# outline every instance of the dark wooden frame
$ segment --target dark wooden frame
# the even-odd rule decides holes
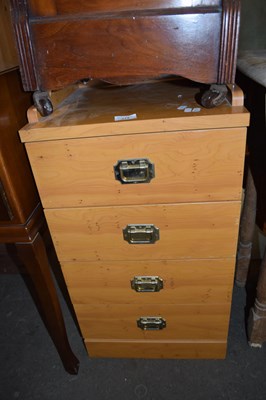
[[[106,13],[94,13],[58,15],[56,11],[56,0],[11,0],[13,20],[20,60],[20,64],[23,86],[26,91],[43,91],[59,89],[80,79],[89,78],[98,78],[117,83],[130,83],[141,80],[170,73],[183,76],[190,79],[209,84],[221,84],[234,83],[236,67],[237,48],[240,16],[240,0],[220,0],[221,7],[213,6],[181,7],[153,10],[128,10]],[[163,21],[157,25],[164,29],[156,33],[165,46],[165,54],[170,51],[174,60],[172,65],[168,65],[170,58],[151,50],[147,45],[144,49],[139,44],[141,39],[145,43],[145,33],[139,28],[135,29],[131,23],[130,34],[135,35],[134,42],[130,51],[135,51],[136,57],[140,48],[144,58],[137,57],[141,64],[131,66],[128,77],[126,69],[116,71],[124,63],[123,51],[128,51],[122,37],[118,45],[114,45],[113,49],[120,52],[117,63],[96,50],[101,44],[100,36],[95,44],[95,49],[90,39],[91,34],[95,40],[97,34],[106,29],[105,39],[110,35],[108,21],[112,20],[125,31],[133,18],[142,18],[146,28],[155,21]],[[180,30],[184,30],[185,34],[189,33],[193,27],[190,23],[191,15],[197,15],[198,24],[196,29],[200,40],[193,49],[193,44],[180,39]],[[180,25],[176,29],[178,35],[172,38],[172,30],[167,30],[167,25],[178,17]],[[54,29],[55,25],[62,28],[64,36],[63,41],[58,29]],[[58,45],[54,53],[49,55],[56,40]],[[148,49],[152,53],[150,59],[145,57],[145,53]],[[205,0],[206,5],[213,3],[209,0]],[[78,29],[80,23],[85,29]],[[108,47],[102,48],[108,54]],[[74,60],[74,64],[67,66],[66,65]],[[157,64],[156,57],[162,60]],[[213,43],[209,43],[215,36]],[[88,54],[92,54],[92,60]]]

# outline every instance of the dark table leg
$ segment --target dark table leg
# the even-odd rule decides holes
[[[48,330],[61,358],[66,371],[72,374],[77,374],[79,367],[79,361],[73,353],[69,344],[67,336],[63,317],[56,290],[50,268],[45,246],[41,235],[39,232],[31,242],[15,243],[19,257],[23,263],[27,272],[31,278],[45,321]]]
[[[253,178],[250,168],[248,168],[247,177],[245,196],[241,218],[240,223],[239,239],[238,244],[238,249],[236,261],[236,272],[235,281],[236,285],[240,287],[245,287],[246,283],[251,256],[252,248],[253,237],[254,233],[256,216],[257,196]]]
[[[255,302],[250,312],[248,324],[248,336],[250,345],[256,347],[261,347],[262,343],[266,340],[266,249],[264,255],[264,256],[260,266],[260,270],[257,287],[257,292]]]

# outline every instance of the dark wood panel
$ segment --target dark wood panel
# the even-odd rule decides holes
[[[77,2],[70,0],[29,0],[31,14],[34,16],[47,16],[67,14],[74,14],[102,12],[115,12],[132,10],[159,9],[184,8],[191,8],[216,7],[221,6],[222,0],[160,0],[155,1],[153,0],[144,0],[140,1],[136,0],[93,0],[95,1],[81,0]]]
[[[17,242],[22,243],[31,242],[42,227],[45,223],[45,220],[42,208],[40,203],[38,203],[37,207],[33,210],[28,219],[22,224],[17,224],[12,220],[12,224],[4,223],[0,225],[0,243],[13,243]]]
[[[11,6],[11,11],[14,30],[15,33],[16,45],[18,52],[20,65],[20,69],[23,86],[25,91],[33,91],[37,89],[36,74],[36,69],[34,63],[33,48],[31,40],[28,16],[27,0],[10,0]]]
[[[8,69],[10,69],[18,66],[18,57],[15,44],[14,35],[12,27],[9,6],[9,0],[0,0],[0,35],[1,39],[0,44],[0,71],[2,72]]]
[[[1,89],[0,96],[0,175],[5,198],[5,207],[9,216],[7,220],[10,220],[10,213],[15,215],[10,223],[15,224],[24,223],[37,205],[39,200],[26,153],[23,145],[20,141],[18,134],[18,130],[27,122],[26,113],[27,109],[31,104],[31,95],[23,91],[21,84],[18,70],[14,70],[0,75],[0,85]]]
[[[169,1],[135,0],[102,0],[74,2],[70,0],[11,0],[13,21],[20,58],[20,63],[24,90],[40,90],[45,91],[59,89],[80,79],[97,78],[120,84],[135,83],[151,78],[172,74],[179,75],[198,82],[210,84],[217,83],[234,83],[238,40],[240,5],[240,0],[173,0]]]
[[[0,179],[0,223],[3,222],[12,220],[13,216],[13,213],[11,209],[10,205],[8,201],[4,187]]]
[[[196,81],[211,83],[217,80],[220,35],[218,30],[214,30],[213,27],[220,24],[220,14],[205,14],[133,18],[118,19],[69,21],[49,23],[37,23],[32,26],[32,32],[35,48],[36,64],[42,66],[39,72],[39,88],[59,88],[77,80],[90,77],[99,78],[114,83],[132,83],[146,78],[167,74],[174,74],[183,76]]]
[[[223,0],[223,11],[222,16],[221,35],[220,52],[220,56],[218,76],[218,83],[233,83],[235,79],[236,69],[236,65],[238,45],[238,41],[240,21],[240,15],[239,11],[240,7],[240,0]]]

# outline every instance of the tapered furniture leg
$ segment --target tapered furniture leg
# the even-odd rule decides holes
[[[246,283],[249,265],[250,263],[252,247],[252,243],[254,232],[256,215],[256,211],[257,197],[256,190],[250,168],[248,168],[245,196],[241,218],[240,223],[240,229],[238,247],[237,257],[236,264],[236,274],[235,279],[236,285],[240,287],[244,287]]]
[[[257,287],[257,292],[255,302],[253,307],[250,312],[248,323],[248,332],[249,342],[251,346],[257,347],[261,347],[262,343],[266,340],[266,249],[261,263],[260,270]]]
[[[70,347],[67,336],[65,326],[61,309],[51,272],[43,240],[39,232],[37,233],[33,240],[29,242],[25,242],[21,243],[17,242],[16,245],[19,257],[24,264],[27,271],[34,284],[38,298],[45,320],[47,328],[52,338],[67,372],[71,374],[78,374],[79,362]]]

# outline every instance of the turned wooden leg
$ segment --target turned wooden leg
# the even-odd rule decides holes
[[[260,270],[257,287],[257,292],[255,302],[253,307],[250,312],[248,323],[248,336],[250,345],[256,347],[261,347],[262,343],[266,340],[266,249],[264,255],[264,256],[260,266]]]
[[[238,249],[236,261],[236,272],[235,281],[237,286],[241,287],[245,286],[251,257],[252,245],[253,238],[255,225],[256,214],[256,210],[257,198],[256,191],[253,179],[250,169],[248,168],[246,187],[245,196],[241,218],[240,223],[240,228],[238,245]]]
[[[79,362],[73,353],[69,344],[66,331],[63,317],[56,290],[50,268],[45,246],[41,236],[38,232],[33,241],[15,244],[18,252],[19,257],[23,263],[27,272],[31,278],[45,321],[48,330],[61,358],[66,371],[72,374],[78,374]]]

